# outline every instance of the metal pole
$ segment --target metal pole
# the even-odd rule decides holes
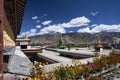
[[[3,65],[3,12],[4,8],[3,10],[4,6],[3,8],[4,4],[3,5],[4,1],[5,0],[0,0],[0,80],[3,80],[3,68],[4,70]]]

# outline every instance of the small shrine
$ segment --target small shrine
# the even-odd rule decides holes
[[[24,39],[16,39],[15,44],[16,44],[16,48],[21,49],[27,49],[31,48],[30,45],[30,39],[28,39],[28,35],[26,34],[25,33]]]
[[[32,48],[30,43],[30,39],[28,39],[28,35],[26,34],[25,33],[24,39],[16,39],[15,44],[16,44],[16,48],[19,49],[21,49],[25,54],[28,53],[42,53],[42,49],[36,48]]]
[[[96,40],[95,51],[98,52],[102,52],[103,50],[103,45],[102,45],[100,40],[100,36],[97,36]]]

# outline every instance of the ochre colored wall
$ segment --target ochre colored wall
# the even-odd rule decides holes
[[[10,24],[7,18],[5,11],[4,12],[4,19],[3,17],[4,23],[4,30],[3,34],[4,32],[3,36],[4,46],[15,46],[15,42],[14,41],[15,39],[13,33],[11,29]]]

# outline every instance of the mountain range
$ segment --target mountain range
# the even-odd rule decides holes
[[[62,35],[62,38],[66,44],[84,44],[91,43],[89,44],[96,43],[96,37],[99,36],[100,37],[100,41],[103,43],[107,43],[110,44],[115,43],[119,43],[120,41],[120,32],[101,32],[99,33],[94,34],[86,33],[70,33],[64,34],[58,33],[48,34],[38,35],[30,37],[28,38],[31,40],[31,44],[49,44],[49,43],[54,45],[58,45],[61,38]]]

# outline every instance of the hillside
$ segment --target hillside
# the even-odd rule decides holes
[[[92,34],[88,33],[73,33],[63,34],[59,33],[49,34],[39,35],[30,37],[31,41],[31,44],[34,44],[32,43],[37,44],[52,43],[52,44],[57,45],[58,44],[62,34],[63,37],[63,41],[64,40],[66,44],[80,44],[91,43],[95,43],[96,41],[96,36],[99,34],[100,36],[101,42],[106,43],[110,43],[108,44],[113,43],[117,42],[117,44],[120,40],[120,32],[102,32],[100,33]]]

